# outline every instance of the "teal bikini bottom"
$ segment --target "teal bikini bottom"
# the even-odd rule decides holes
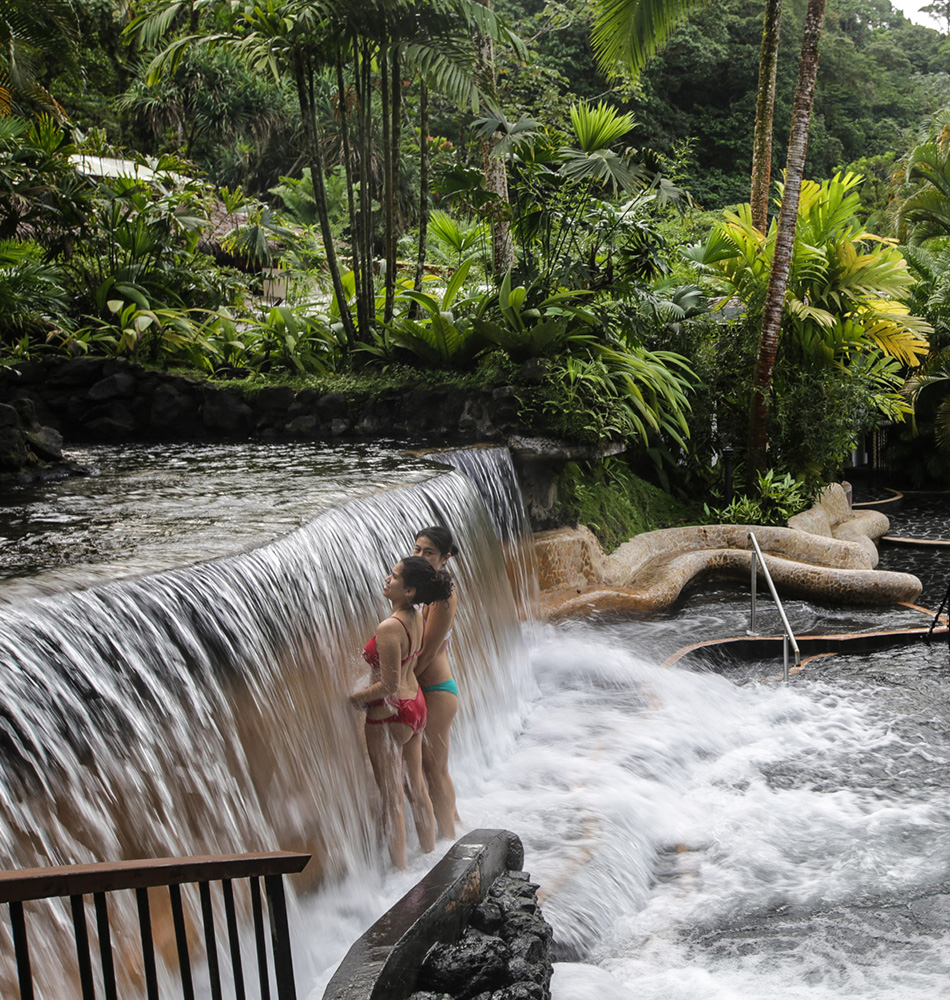
[[[459,698],[459,691],[457,683],[453,677],[447,680],[433,685],[425,686],[421,686],[424,693],[443,691],[449,692]]]

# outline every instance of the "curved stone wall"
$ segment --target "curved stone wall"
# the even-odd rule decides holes
[[[851,512],[843,489],[837,483],[825,489],[819,501],[808,511],[789,519],[789,528],[748,525],[699,525],[648,532],[629,540],[608,557],[586,527],[540,532],[536,537],[543,611],[552,619],[586,614],[596,610],[622,610],[650,612],[670,606],[693,579],[709,574],[749,579],[753,555],[749,532],[754,531],[776,586],[783,592],[843,604],[883,604],[914,600],[921,592],[920,580],[909,574],[875,570],[879,558],[875,542],[889,530],[886,516],[874,511]]]

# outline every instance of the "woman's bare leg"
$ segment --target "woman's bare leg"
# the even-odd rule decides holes
[[[406,766],[406,788],[414,818],[421,849],[425,853],[431,852],[435,846],[435,823],[432,804],[423,771],[422,756],[423,735],[421,731],[413,735],[403,747],[403,756]]]
[[[393,865],[400,869],[406,869],[406,829],[404,817],[401,775],[403,757],[400,744],[406,741],[399,738],[411,735],[411,727],[399,723],[389,723],[381,725],[365,725],[367,748],[375,778],[381,794],[382,802],[384,831]]]
[[[456,801],[454,786],[450,776],[448,766],[450,742],[450,728],[458,709],[458,698],[449,691],[426,692],[427,719],[422,746],[422,764],[436,820],[439,837],[455,840]]]

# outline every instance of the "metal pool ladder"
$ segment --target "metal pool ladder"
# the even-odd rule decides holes
[[[754,554],[751,564],[751,611],[749,635],[756,635],[757,587],[757,567],[760,563],[770,591],[779,613],[783,628],[783,678],[787,685],[789,678],[789,646],[791,646],[794,656],[795,665],[800,666],[801,656],[798,644],[788,621],[784,607],[775,587],[758,542],[753,532],[749,532],[748,537],[754,549]]]

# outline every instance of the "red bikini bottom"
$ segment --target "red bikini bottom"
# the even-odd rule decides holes
[[[368,707],[385,704],[396,709],[394,714],[382,719],[366,719],[366,725],[378,725],[392,723],[402,723],[410,726],[414,734],[419,732],[426,726],[427,712],[423,692],[420,685],[415,696],[410,699],[384,699],[370,703]]]

